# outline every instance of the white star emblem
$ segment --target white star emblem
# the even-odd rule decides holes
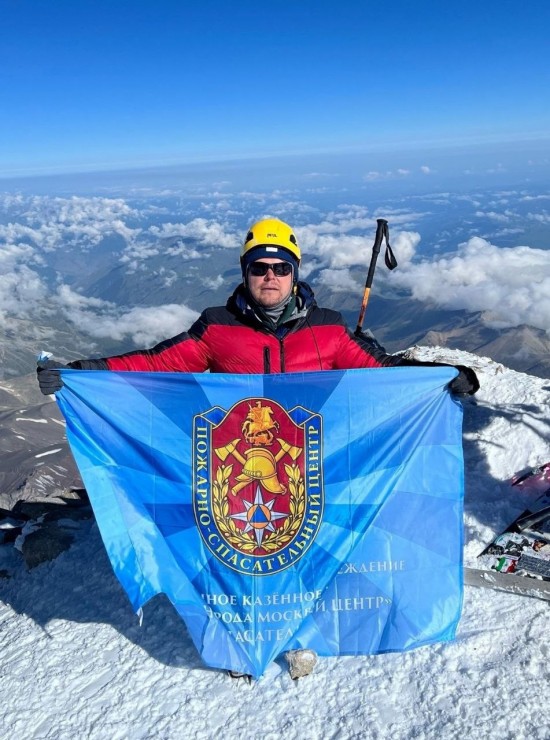
[[[236,514],[230,515],[230,518],[242,521],[246,523],[244,530],[245,534],[253,530],[258,547],[261,547],[265,532],[275,532],[275,528],[272,523],[278,520],[287,518],[288,514],[271,510],[276,499],[265,502],[259,484],[256,489],[254,501],[253,503],[243,500],[246,511]]]

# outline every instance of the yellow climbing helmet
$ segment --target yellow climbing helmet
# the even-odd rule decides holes
[[[272,252],[273,257],[279,256],[284,259],[283,255],[277,255],[277,249],[287,250],[299,265],[301,258],[301,252],[292,229],[289,225],[277,219],[271,218],[258,221],[250,227],[247,234],[241,250],[241,262],[243,262],[243,258],[248,262],[248,255],[250,251],[261,247],[265,253],[261,256],[268,256]]]

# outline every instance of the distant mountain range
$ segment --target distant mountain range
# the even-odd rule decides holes
[[[469,313],[463,310],[448,311],[438,308],[433,308],[411,298],[386,299],[375,296],[369,304],[364,326],[369,328],[388,351],[394,353],[414,345],[447,347],[451,349],[458,349],[488,357],[513,369],[543,378],[550,378],[550,336],[542,330],[527,325],[502,329],[491,328],[484,323],[480,313]],[[358,316],[358,299],[342,293],[330,294],[321,289],[318,296],[321,303],[342,311],[350,327],[354,329]]]
[[[32,373],[37,352],[45,349],[62,362],[81,357],[107,356],[150,345],[188,329],[195,313],[209,306],[224,304],[240,278],[237,248],[244,204],[251,196],[224,199],[215,191],[202,202],[164,198],[137,203],[120,199],[4,196],[4,211],[0,197],[0,244],[4,260],[0,297],[0,378],[5,380]],[[416,345],[445,346],[487,356],[511,368],[546,378],[550,376],[550,335],[545,332],[545,308],[535,320],[533,309],[544,305],[536,296],[543,293],[542,281],[532,292],[522,274],[508,266],[521,265],[532,276],[546,276],[545,251],[523,247],[498,249],[485,243],[477,245],[468,256],[471,261],[486,249],[486,262],[470,269],[468,277],[485,278],[495,307],[502,307],[501,295],[510,296],[526,306],[509,323],[532,319],[538,327],[526,325],[495,329],[488,313],[468,311],[468,293],[460,293],[459,310],[441,309],[410,297],[410,288],[388,280],[383,264],[377,272],[365,324],[391,353]],[[480,210],[480,197],[442,194],[406,204],[397,199],[391,218],[397,240],[403,227],[399,269],[391,275],[407,275],[407,252],[415,249],[420,236],[410,230],[423,227],[426,249],[418,254],[420,263],[433,268],[440,255],[464,263],[465,257],[448,251],[499,217],[512,233],[498,238],[518,240],[517,232],[535,226],[546,230],[537,240],[532,230],[529,234],[536,244],[545,242],[548,218],[544,209],[549,193],[526,196],[523,192],[487,195],[485,212]],[[319,303],[342,311],[352,331],[357,320],[371,239],[364,236],[373,218],[357,206],[343,206],[327,214],[321,210],[303,230],[303,274],[314,289]],[[271,202],[262,200],[253,208],[295,209],[297,219],[304,221],[300,202],[279,203],[279,195]],[[432,278],[434,300],[443,296],[449,267],[444,265]],[[215,214],[213,218],[196,217],[203,208]],[[498,270],[491,272],[487,266],[497,262]],[[519,277],[503,285],[506,276]],[[508,316],[499,315],[501,327]],[[540,212],[530,213],[537,203]]]
[[[550,336],[539,329],[525,325],[502,329],[492,328],[483,323],[481,313],[469,313],[463,310],[451,311],[430,307],[410,298],[385,299],[376,296],[371,299],[364,324],[390,352],[398,352],[414,345],[436,346],[460,349],[493,359],[513,369],[544,378],[550,378]],[[0,327],[0,378],[8,379],[29,373],[35,366],[37,352],[43,350],[52,351],[55,358],[65,361],[83,357],[106,356],[137,348],[130,340],[117,341],[107,338],[91,338],[61,315],[57,313],[53,319],[54,325],[28,319],[14,319],[10,321],[10,328]],[[202,284],[186,285],[180,296],[185,293],[185,304],[199,312],[205,306],[224,304],[230,291],[226,289],[227,284],[236,285],[238,278],[233,269],[225,272],[223,288],[205,288]],[[319,304],[342,311],[351,330],[356,326],[360,296],[331,292],[322,287],[317,293]],[[171,286],[167,291],[160,291],[155,297],[159,305],[172,301],[177,302],[178,286]],[[137,301],[141,288],[134,275],[124,280],[125,296],[133,295]],[[109,288],[101,292],[112,297],[120,292],[114,288],[114,271],[101,278],[103,285],[109,283]],[[157,340],[170,336],[166,333]],[[189,326],[181,326],[182,332]]]

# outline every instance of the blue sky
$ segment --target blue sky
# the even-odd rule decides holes
[[[0,176],[175,164],[196,161],[304,153],[403,150],[419,151],[469,144],[510,146],[509,142],[550,139],[550,46],[550,3],[545,0],[491,0],[434,1],[376,0],[238,0],[150,1],[82,0],[0,0]]]

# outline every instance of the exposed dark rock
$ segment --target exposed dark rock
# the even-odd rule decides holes
[[[74,536],[67,530],[59,526],[58,522],[44,522],[40,524],[38,529],[27,534],[24,539],[21,548],[22,555],[28,568],[32,568],[44,562],[52,560],[70,547],[74,540]]]
[[[55,501],[18,501],[12,511],[0,509],[0,544],[6,547],[12,543],[21,553],[27,567],[32,568],[44,562],[52,560],[70,547],[74,540],[75,532],[82,527],[85,522],[92,522],[93,512],[86,493],[84,489],[75,489],[67,492]],[[4,568],[0,574],[4,578],[10,577],[10,571]]]

